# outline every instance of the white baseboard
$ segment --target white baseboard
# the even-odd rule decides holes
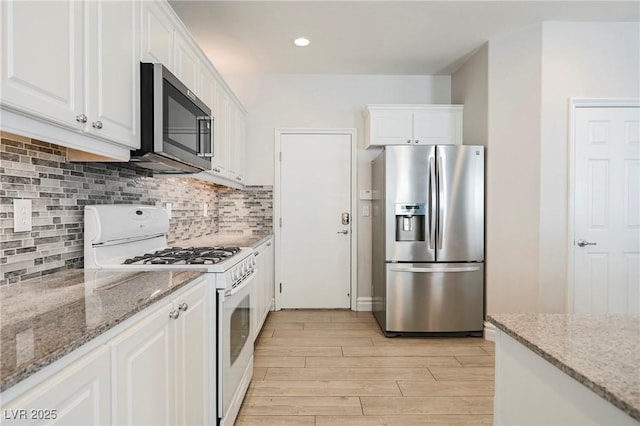
[[[372,311],[372,297],[359,297],[358,296],[357,301],[356,311]]]
[[[496,327],[491,323],[485,320],[484,325],[484,339],[490,341],[495,342],[496,338]]]

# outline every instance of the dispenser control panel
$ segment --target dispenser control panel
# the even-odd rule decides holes
[[[398,215],[412,216],[417,215],[426,215],[426,203],[411,203],[413,204],[405,203],[400,204],[396,204],[395,209],[395,214]]]

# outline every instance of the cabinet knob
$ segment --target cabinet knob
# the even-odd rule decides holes
[[[80,114],[75,117],[75,118],[77,122],[82,123],[86,123],[87,121],[87,116],[84,114]]]
[[[169,316],[170,318],[175,320],[176,319],[179,317],[179,312],[178,310],[174,310],[169,313]]]
[[[188,304],[187,303],[183,303],[178,306],[178,308],[179,310],[184,312],[187,311],[188,307]]]
[[[418,142],[420,141],[416,139],[414,142],[416,144],[420,143]]]
[[[100,121],[96,121],[92,123],[92,127],[96,129],[102,129],[103,125],[104,124]]]
[[[218,168],[213,168],[213,171],[219,173],[220,171],[220,169]]]
[[[411,141],[410,139],[406,141],[408,142],[406,143],[409,143],[410,145]]]

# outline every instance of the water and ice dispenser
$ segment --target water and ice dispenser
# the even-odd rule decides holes
[[[426,207],[425,203],[399,203],[395,205],[396,230],[395,231],[396,241],[425,241],[425,227]]]

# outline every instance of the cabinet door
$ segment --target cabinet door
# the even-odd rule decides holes
[[[82,112],[83,91],[82,82],[82,68],[83,64],[82,47],[82,19],[83,3],[75,0],[66,1],[40,1],[36,2],[14,1],[2,1],[0,6],[2,11],[2,82],[0,93],[2,105],[31,114],[39,118],[79,128],[84,125],[76,121],[76,116]]]
[[[139,134],[139,27],[139,3],[132,0],[126,1],[103,1],[86,1],[86,55],[87,59],[85,101],[87,119],[86,132],[135,149],[140,147]]]
[[[413,129],[414,143],[430,145],[441,144],[462,144],[462,110],[446,109],[437,109],[413,113]]]
[[[208,424],[208,409],[212,409],[215,415],[215,402],[209,403],[208,380],[207,372],[210,365],[215,366],[215,354],[211,365],[209,358],[209,340],[210,332],[215,330],[215,324],[210,325],[208,316],[207,303],[206,283],[202,282],[176,298],[174,302],[174,309],[178,309],[179,317],[172,321],[175,332],[176,352],[175,356],[177,424],[184,425],[201,425]]]
[[[125,425],[164,425],[175,424],[174,372],[173,346],[170,329],[173,325],[169,316],[173,306],[168,302],[115,339],[112,344],[114,401],[114,424]]]
[[[3,406],[3,418],[7,425],[14,424],[56,424],[86,426],[91,425],[106,425],[111,424],[111,394],[110,371],[110,356],[108,347],[102,346],[57,373],[22,396]],[[20,418],[31,419],[27,422],[21,421]],[[16,422],[11,422],[14,417]]]
[[[267,311],[271,310],[275,295],[275,266],[273,238],[266,243],[267,248],[264,252],[264,261],[266,265],[265,282],[265,308]],[[267,313],[265,311],[265,316]]]
[[[226,177],[229,173],[228,168],[229,154],[228,150],[229,146],[229,134],[228,130],[229,116],[229,96],[222,85],[217,83],[215,89],[215,107],[213,108],[214,122],[214,147],[213,172],[221,176]]]
[[[191,45],[186,37],[178,31],[175,31],[174,35],[175,45],[174,53],[175,63],[174,73],[178,79],[199,97],[200,97],[198,80],[199,74],[199,60],[196,51]]]
[[[370,111],[369,121],[370,145],[393,145],[413,143],[413,125],[411,112],[400,110],[390,110],[388,111]]]
[[[174,67],[172,46],[173,48],[174,25],[167,10],[168,4],[164,2],[144,1],[142,4],[141,59],[142,62],[161,63],[173,73]]]
[[[254,305],[255,306],[253,316],[254,334],[254,341],[259,335],[263,322],[263,317],[264,309],[263,305],[264,295],[264,281],[263,256],[262,254],[264,245],[261,245],[255,249],[254,256],[256,263],[256,272],[254,272],[255,276],[253,282],[254,287],[252,297],[255,302]]]
[[[217,82],[215,77],[213,73],[207,67],[203,65],[200,70],[199,85],[199,91],[201,100],[212,110],[212,115],[215,108],[215,102],[216,86]]]
[[[242,182],[243,178],[244,156],[245,118],[237,105],[232,102],[229,102],[229,118],[228,125],[229,135],[229,170],[228,168],[230,178],[237,181]]]

